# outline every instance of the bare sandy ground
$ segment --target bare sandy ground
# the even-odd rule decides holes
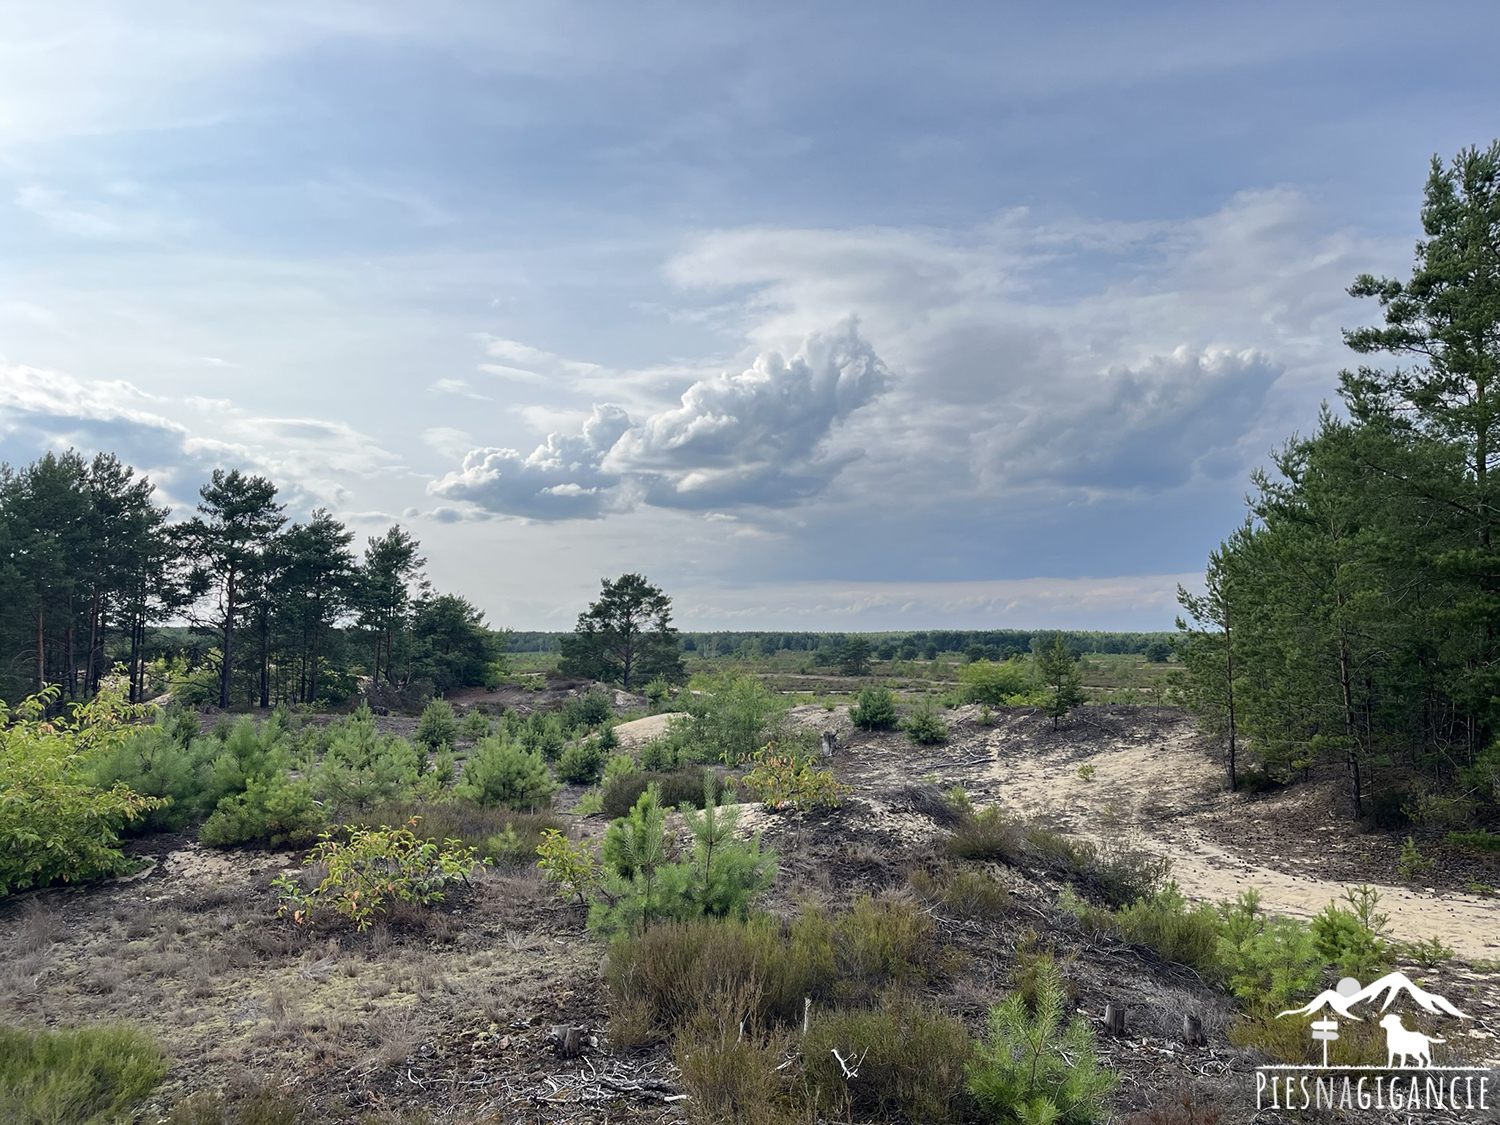
[[[662,736],[666,733],[670,721],[674,716],[670,713],[663,713],[618,724],[614,729],[622,748],[629,749],[635,748]]]
[[[1309,917],[1342,896],[1347,883],[1320,877],[1315,870],[1328,849],[1347,847],[1345,824],[1329,824],[1277,867],[1247,860],[1211,840],[1204,827],[1210,818],[1253,817],[1244,799],[1223,792],[1219,765],[1204,753],[1188,721],[1164,721],[1147,730],[1147,737],[1112,735],[1106,726],[1069,739],[1067,730],[1042,745],[1032,736],[1034,722],[1002,722],[973,741],[972,749],[989,751],[990,762],[978,770],[992,799],[1026,816],[1041,815],[1069,831],[1096,838],[1111,830],[1109,820],[1172,858],[1172,876],[1189,897],[1213,901],[1229,899],[1254,886],[1268,912]],[[1419,888],[1375,882],[1394,937],[1405,941],[1437,937],[1466,959],[1500,959],[1500,901],[1467,894],[1425,892]],[[1094,766],[1091,779],[1078,775],[1083,765]],[[1262,815],[1275,816],[1274,806]]]

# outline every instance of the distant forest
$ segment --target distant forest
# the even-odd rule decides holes
[[[1001,660],[1032,651],[1033,638],[1055,636],[1056,630],[925,630],[902,632],[886,632],[680,631],[682,650],[704,657],[748,657],[786,651],[808,653],[832,663],[846,638],[857,634],[870,642],[876,659],[933,659],[942,654],[958,654],[973,659]],[[1175,632],[1131,632],[1063,631],[1064,642],[1076,656],[1087,653],[1142,654],[1154,644],[1171,643]],[[568,633],[518,630],[511,633],[509,651],[516,653],[545,653],[559,651],[562,640]]]

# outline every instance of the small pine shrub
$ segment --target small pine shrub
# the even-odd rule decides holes
[[[433,753],[443,747],[451,747],[457,739],[459,727],[452,705],[445,699],[433,699],[423,710],[419,718],[415,733],[415,742]]]
[[[1266,917],[1259,909],[1259,895],[1253,889],[1242,893],[1236,901],[1219,905],[1221,924],[1218,958],[1228,979],[1228,987],[1252,1016],[1286,1010],[1295,998],[1304,996],[1319,978],[1324,965],[1309,925],[1283,916]]]
[[[856,727],[868,730],[885,730],[894,728],[897,724],[896,698],[889,689],[873,686],[860,689],[855,706],[851,708],[850,717]]]
[[[573,784],[589,785],[598,780],[604,761],[604,752],[595,738],[590,737],[569,745],[558,760],[557,774],[562,781]]]
[[[582,816],[598,815],[603,810],[603,794],[599,786],[586,789],[570,811],[575,815]]]
[[[1372,887],[1363,885],[1346,889],[1343,896],[1346,906],[1332,901],[1312,920],[1311,927],[1315,945],[1320,956],[1337,968],[1341,975],[1362,978],[1378,976],[1389,967],[1390,961],[1385,932],[1388,916],[1376,910],[1381,895]]]
[[[462,781],[457,789],[459,795],[480,805],[489,806],[503,805],[510,808],[536,810],[550,807],[556,786],[541,755],[527,750],[502,736],[490,736],[477,743],[465,765]]]
[[[1397,864],[1398,875],[1404,882],[1414,882],[1429,873],[1435,866],[1435,862],[1422,856],[1412,837],[1408,836],[1403,843]]]
[[[1064,1022],[1066,996],[1057,967],[1048,958],[1038,965],[1038,985],[1034,1009],[1018,994],[990,1010],[988,1040],[978,1047],[968,1073],[968,1088],[987,1121],[1069,1125],[1092,1125],[1107,1118],[1107,1102],[1119,1078],[1098,1061],[1092,1031],[1081,1017]]]
[[[940,744],[946,742],[949,734],[948,727],[942,718],[938,716],[930,704],[924,704],[909,717],[905,724],[905,730],[908,736],[913,742],[924,745]]]
[[[167,1072],[167,1063],[160,1048],[145,1033],[123,1024],[57,1031],[32,1031],[0,1025],[0,1121],[29,1125],[110,1125],[133,1120],[138,1106]]]
[[[604,784],[608,785],[619,779],[631,776],[639,772],[641,767],[630,754],[621,753],[612,755],[605,763],[602,778]]]
[[[466,714],[459,727],[459,732],[461,736],[472,741],[477,741],[492,734],[493,724],[490,716],[483,711],[474,708]]]
[[[1435,935],[1413,942],[1402,943],[1399,947],[1399,952],[1425,969],[1430,970],[1445,962],[1454,958],[1455,952],[1453,948],[1445,945],[1439,937]]]
[[[199,830],[199,842],[208,847],[226,847],[248,843],[264,843],[274,847],[286,845],[298,846],[311,842],[325,825],[324,816],[315,801],[312,788],[308,782],[292,779],[283,772],[267,778],[251,778],[244,792],[223,799]]]

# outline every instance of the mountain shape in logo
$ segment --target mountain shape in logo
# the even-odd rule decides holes
[[[1326,990],[1304,1007],[1281,1012],[1278,1016],[1316,1014],[1326,1007],[1331,1008],[1342,1017],[1358,1022],[1361,1018],[1350,1011],[1356,1004],[1385,995],[1379,1010],[1385,1011],[1401,993],[1405,992],[1413,1002],[1427,1012],[1434,1014],[1442,1013],[1464,1019],[1472,1019],[1440,995],[1426,991],[1398,971],[1382,977],[1372,983],[1346,995],[1339,991]]]

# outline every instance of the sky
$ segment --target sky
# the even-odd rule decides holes
[[[1500,135],[1500,75],[1490,57],[1500,24],[1494,4],[567,3],[0,3],[0,459],[23,466],[48,449],[112,450],[151,478],[179,517],[216,466],[270,476],[294,519],[325,507],[365,539],[399,522],[420,539],[434,586],[466,595],[499,627],[567,630],[606,577],[641,571],[674,597],[677,623],[690,629],[1171,628],[1178,584],[1198,582],[1207,553],[1242,520],[1250,472],[1332,398],[1348,354],[1339,331],[1377,316],[1344,292],[1358,273],[1407,274],[1429,160]]]

